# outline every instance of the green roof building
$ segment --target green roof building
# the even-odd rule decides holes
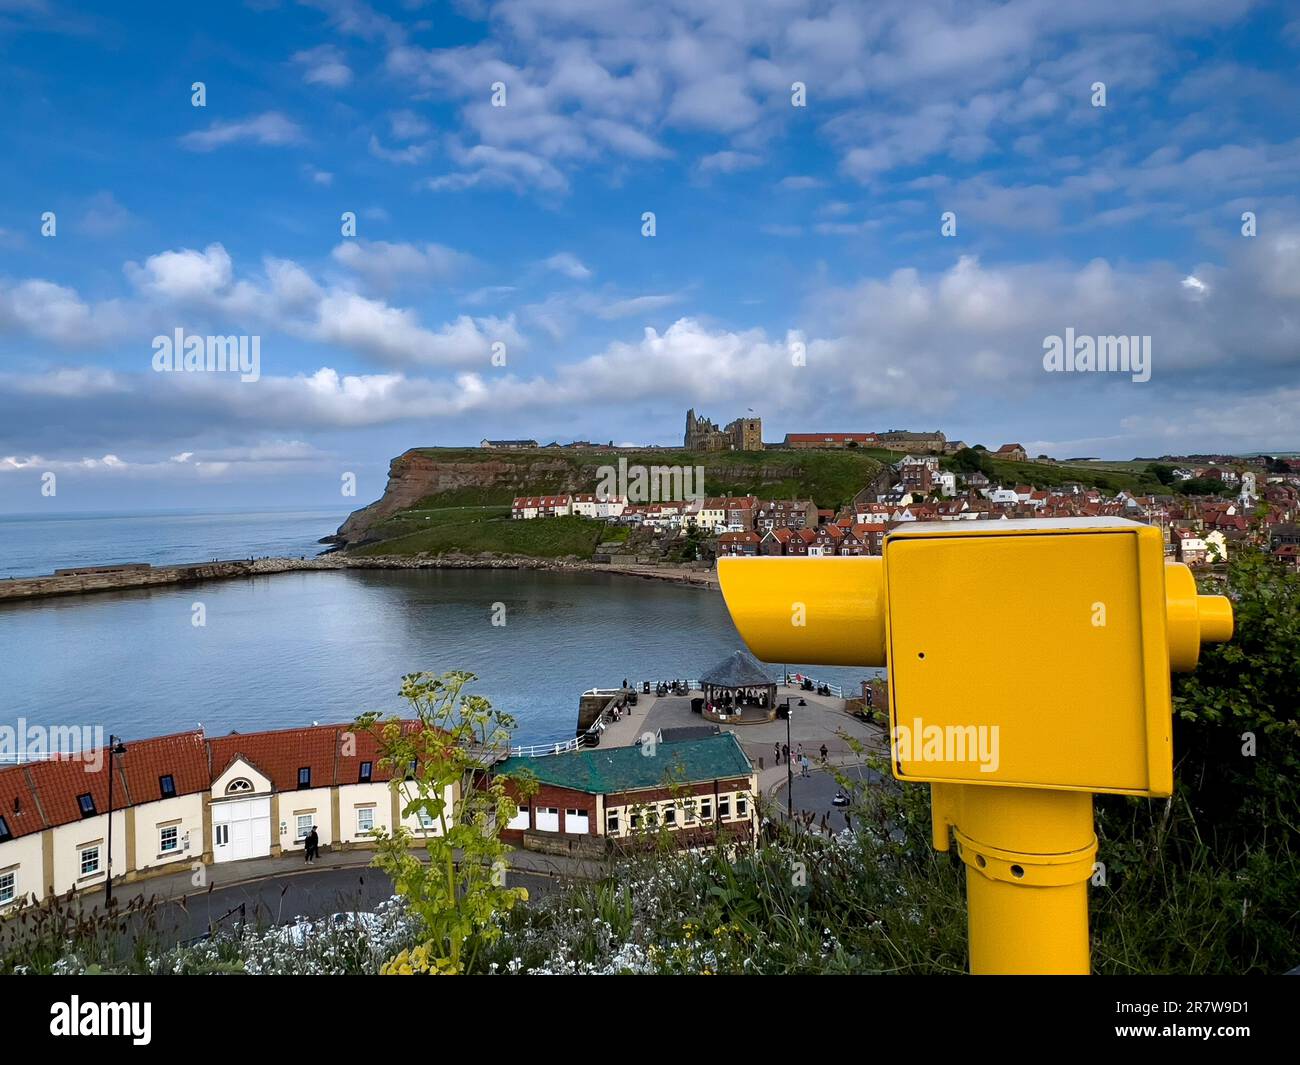
[[[753,843],[757,833],[757,777],[750,761],[732,732],[705,737],[624,747],[594,748],[548,756],[508,758],[494,766],[494,775],[532,776],[537,788],[526,797],[510,785],[520,804],[519,815],[502,828],[502,839],[537,851],[597,857],[615,846],[634,846],[668,829],[682,846],[705,845],[719,840]]]

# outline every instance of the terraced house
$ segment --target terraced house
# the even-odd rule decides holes
[[[376,737],[343,724],[207,738],[201,730],[130,742],[111,761],[105,749],[83,759],[65,756],[0,768],[0,907],[103,885],[110,867],[108,826],[112,817],[111,871],[115,882],[129,882],[182,868],[297,852],[313,827],[323,847],[349,847],[367,843],[374,831],[401,823],[418,836],[441,831],[438,825],[414,816],[402,819],[405,784],[395,791],[388,785],[393,775],[381,769]],[[113,775],[112,810],[108,795],[110,770]],[[448,788],[446,799],[453,802],[459,789]]]

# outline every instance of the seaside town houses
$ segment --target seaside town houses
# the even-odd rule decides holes
[[[374,831],[391,829],[399,821],[418,837],[439,832],[438,824],[402,815],[405,784],[391,789],[374,736],[343,724],[208,737],[201,730],[128,742],[123,753],[112,755],[113,803],[109,811],[110,758],[105,748],[81,757],[62,755],[0,766],[0,907],[104,885],[108,867],[109,817],[112,823],[112,868],[114,880],[129,882],[154,875],[249,858],[271,857],[302,850],[308,833],[315,828],[322,847],[347,848],[367,845]],[[446,799],[454,802],[458,789],[447,788]]]
[[[313,829],[323,849],[369,848],[375,834],[402,823],[416,843],[442,829],[424,813],[402,817],[413,787],[383,768],[376,737],[345,725],[328,725],[208,738],[201,730],[130,742],[110,759],[106,749],[0,765],[0,912],[26,902],[104,887],[109,868],[109,822],[112,818],[112,877],[117,884],[170,873],[190,874],[214,864],[300,853]],[[691,728],[679,741],[621,748],[577,750],[541,757],[507,757],[482,771],[496,776],[526,769],[542,786],[502,831],[503,839],[538,851],[594,853],[595,848],[634,843],[642,829],[673,829],[684,846],[716,839],[753,841],[757,826],[755,802],[759,784],[751,763],[731,733],[697,736]],[[455,810],[462,784],[446,787],[444,800]],[[109,806],[109,773],[113,776],[112,810]],[[462,786],[474,788],[479,775],[474,774]]]
[[[736,496],[714,496],[638,504],[586,494],[515,498],[512,517],[523,520],[575,515],[633,527],[635,541],[623,557],[645,561],[661,559],[687,536],[702,538],[700,553],[688,557],[708,563],[712,558],[742,555],[821,557],[881,554],[884,535],[899,523],[1091,516],[1124,516],[1161,527],[1169,557],[1197,566],[1225,563],[1239,546],[1261,546],[1286,565],[1296,566],[1300,537],[1276,530],[1294,530],[1300,515],[1300,460],[1204,456],[1197,460],[1159,460],[1173,476],[1165,493],[1144,496],[1122,490],[1109,494],[1074,481],[1040,487],[1025,479],[1034,468],[1023,445],[1011,442],[985,454],[993,459],[1025,465],[1015,481],[997,482],[981,469],[967,470],[952,463],[953,448],[964,449],[962,441],[948,442],[943,434],[894,430],[884,433],[789,433],[783,446],[798,450],[867,447],[900,453],[840,509],[820,508],[815,500]],[[1180,492],[1183,481],[1201,485],[1197,495]],[[692,424],[703,433],[710,424],[696,418]],[[1206,494],[1216,483],[1222,487],[1217,494]]]

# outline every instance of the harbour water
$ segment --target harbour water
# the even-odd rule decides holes
[[[127,739],[203,726],[211,734],[350,720],[362,710],[400,710],[400,678],[413,671],[469,670],[482,678],[472,689],[518,717],[517,743],[545,742],[573,735],[580,691],[630,680],[694,677],[742,645],[718,591],[613,575],[505,570],[345,570],[297,572],[189,586],[106,593],[0,605],[0,723],[100,726]],[[814,675],[853,690],[869,671],[803,667]]]
[[[148,562],[158,567],[223,559],[271,556],[310,557],[324,549],[317,540],[336,531],[347,514],[342,508],[224,512],[95,513],[0,515],[0,579],[48,574],[57,568]]]

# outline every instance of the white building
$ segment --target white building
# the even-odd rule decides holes
[[[391,775],[381,769],[376,738],[342,724],[306,728],[208,738],[200,731],[127,743],[125,753],[113,757],[112,870],[115,881],[130,882],[195,863],[223,863],[302,850],[307,834],[315,827],[321,847],[363,846],[375,830],[391,830],[398,821],[418,836],[442,831],[438,824],[400,815],[411,794],[408,785],[390,786]],[[21,901],[103,886],[108,869],[108,758],[102,749],[89,759],[59,758],[0,767],[0,909]],[[454,804],[459,789],[448,787],[445,799]]]

